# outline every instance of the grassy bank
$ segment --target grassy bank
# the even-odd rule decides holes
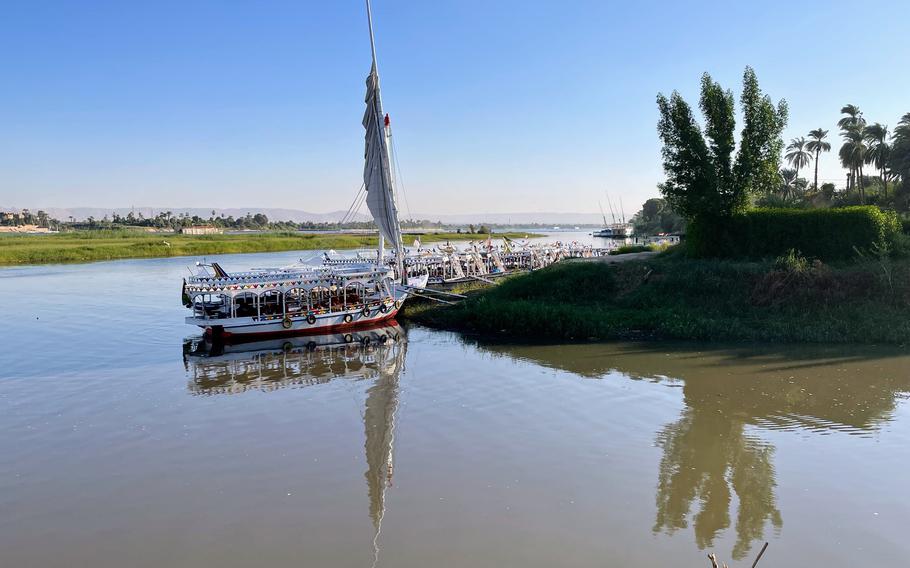
[[[904,344],[910,342],[910,260],[871,260],[835,267],[793,259],[776,262],[746,262],[715,260],[693,260],[673,255],[616,264],[568,261],[531,274],[513,277],[500,285],[470,294],[468,299],[454,307],[418,303],[406,306],[405,317],[429,326],[490,335],[503,335],[518,338],[556,340],[573,339],[656,338],[796,342],[847,342]]]
[[[79,262],[137,258],[208,255],[326,249],[347,249],[377,246],[377,237],[355,234],[259,233],[255,234],[197,236],[173,234],[151,234],[137,231],[120,230],[116,231],[84,231],[45,235],[0,235],[0,265],[10,265]],[[449,240],[461,240],[484,239],[484,235],[450,233],[422,234],[419,239],[424,244]],[[524,238],[527,234],[504,233],[494,237]]]

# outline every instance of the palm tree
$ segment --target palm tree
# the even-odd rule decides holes
[[[855,187],[857,178],[859,180],[860,196],[861,202],[865,203],[865,195],[862,181],[863,171],[863,165],[866,159],[867,148],[862,131],[855,128],[851,128],[841,133],[844,139],[844,143],[839,152],[839,156],[843,166],[851,171],[852,183]]]
[[[806,149],[815,154],[815,159],[814,190],[818,192],[818,166],[819,156],[821,152],[827,152],[831,150],[830,142],[824,141],[829,131],[819,128],[809,132],[810,139],[806,145]]]
[[[889,158],[889,170],[896,181],[899,177],[905,190],[910,190],[910,112],[902,117],[894,131],[892,137],[891,151]]]
[[[792,139],[790,144],[785,148],[789,151],[785,154],[785,158],[795,169],[795,177],[798,178],[798,174],[801,167],[807,166],[812,159],[812,155],[807,150],[807,140],[803,137]]]
[[[879,170],[880,174],[880,180],[883,190],[883,195],[887,195],[887,188],[885,180],[885,168],[887,164],[891,148],[887,141],[889,133],[888,127],[875,122],[873,125],[866,126],[863,131],[864,138],[868,145],[868,149],[865,158],[865,163],[871,164]]]
[[[865,127],[866,123],[858,106],[851,104],[847,104],[841,108],[840,112],[846,116],[842,117],[838,122],[838,126],[842,131],[842,136],[847,141],[855,141],[857,136],[862,140],[862,129]],[[840,153],[842,164],[850,171],[848,189],[856,185],[857,176],[859,179],[861,195],[864,200],[862,184],[862,178],[861,165],[857,168],[857,161],[861,164],[864,160],[864,155],[860,159],[855,149],[846,149],[842,146]],[[845,160],[845,154],[851,156]]]
[[[786,200],[792,199],[796,195],[797,170],[788,168],[781,169],[779,173],[781,181],[780,193],[782,198]]]
[[[844,130],[857,127],[861,128],[865,126],[866,122],[862,115],[862,112],[857,105],[849,104],[841,108],[841,114],[847,115],[838,121],[838,127]]]

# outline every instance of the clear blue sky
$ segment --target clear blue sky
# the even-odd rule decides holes
[[[846,103],[859,104],[869,120],[893,125],[910,107],[910,2],[674,2],[414,0],[374,0],[374,10],[384,102],[392,117],[409,210],[436,213],[561,211],[594,211],[605,189],[631,210],[652,194],[661,178],[654,95],[678,89],[695,104],[700,74],[705,70],[738,94],[743,67],[753,65],[766,92],[791,104],[787,138],[824,126],[835,136],[839,108]],[[290,207],[320,212],[346,208],[361,182],[364,79],[369,69],[369,48],[364,6],[360,0],[304,1],[25,1],[5,3],[0,21],[0,206],[104,206]],[[834,152],[822,160],[820,177],[843,179]]]

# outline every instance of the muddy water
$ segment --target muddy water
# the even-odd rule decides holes
[[[509,345],[485,343],[419,328],[389,327],[355,337],[325,337],[221,347],[206,345],[183,322],[178,289],[186,258],[0,270],[0,294],[5,300],[0,373],[0,565],[48,567],[195,566],[496,566],[501,567],[706,565],[705,552],[748,566],[765,540],[771,542],[762,565],[903,565],[910,554],[906,533],[910,502],[906,489],[910,462],[910,354],[885,348],[715,346],[684,344]],[[292,255],[226,256],[218,260],[228,269],[287,263]]]

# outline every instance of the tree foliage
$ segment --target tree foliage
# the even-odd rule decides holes
[[[662,156],[667,180],[658,187],[672,208],[687,219],[728,217],[744,209],[751,194],[772,192],[780,187],[778,173],[783,142],[781,132],[786,123],[787,107],[783,100],[776,107],[769,97],[761,92],[754,71],[747,67],[743,79],[743,92],[740,98],[744,119],[739,150],[736,156],[734,101],[732,90],[725,90],[706,73],[701,80],[700,109],[704,118],[704,132],[697,122],[688,103],[675,91],[668,97],[659,93],[657,100],[660,116],[658,132],[663,143]]]
[[[910,195],[910,113],[905,113],[894,130],[892,137],[891,149],[888,158],[888,169],[892,177],[902,181],[901,190],[902,197],[906,200]]]
[[[636,235],[654,235],[660,233],[675,233],[683,230],[686,222],[670,206],[665,199],[657,198],[651,198],[644,203],[641,210],[634,215],[631,220]]]

